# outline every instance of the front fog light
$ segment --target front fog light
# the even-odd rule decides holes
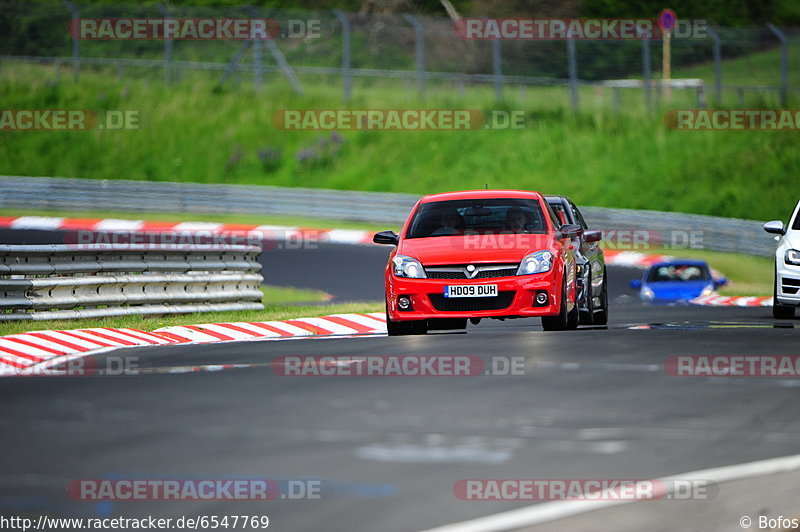
[[[398,308],[403,311],[411,310],[412,308],[410,298],[406,296],[402,296],[398,298]]]
[[[536,306],[546,306],[548,302],[548,297],[547,292],[541,291],[536,294],[536,295],[534,299]]]

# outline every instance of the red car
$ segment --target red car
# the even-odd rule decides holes
[[[436,194],[423,197],[412,210],[399,235],[391,231],[378,232],[373,239],[374,243],[395,245],[385,272],[387,327],[389,335],[425,334],[432,329],[464,329],[468,318],[475,325],[483,318],[541,317],[545,331],[577,328],[579,312],[576,302],[576,248],[571,238],[582,233],[579,225],[561,225],[542,195],[536,192],[513,190],[479,190]]]

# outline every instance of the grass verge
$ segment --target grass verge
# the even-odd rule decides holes
[[[665,110],[696,107],[695,92],[674,90],[669,102],[661,98],[652,112],[646,111],[641,91],[623,91],[620,109],[614,112],[612,91],[599,87],[582,87],[580,112],[571,111],[565,87],[507,88],[504,102],[496,102],[491,87],[471,87],[460,93],[456,86],[431,84],[423,102],[400,82],[358,80],[348,107],[355,109],[437,108],[478,110],[490,117],[494,111],[521,111],[525,117],[523,129],[494,128],[465,131],[289,131],[276,128],[270,119],[280,109],[343,109],[339,85],[304,77],[305,94],[297,95],[277,77],[258,94],[250,84],[214,89],[219,76],[188,71],[184,80],[169,87],[150,75],[130,73],[121,81],[106,67],[83,69],[79,82],[65,76],[54,82],[54,68],[8,62],[0,72],[0,98],[8,109],[84,109],[140,111],[139,130],[43,131],[8,131],[0,145],[0,174],[267,185],[413,193],[420,194],[470,188],[517,188],[569,194],[578,204],[684,212],[768,220],[791,209],[797,199],[783,192],[793,188],[800,159],[795,132],[701,131],[672,131],[663,122]],[[748,92],[743,102],[726,92],[721,106],[762,109],[778,106],[777,94]],[[734,65],[755,61],[769,65],[748,83],[773,85],[772,54],[727,60],[722,70],[748,70]],[[790,93],[789,108],[799,104],[798,95]],[[754,175],[759,185],[754,193]]]

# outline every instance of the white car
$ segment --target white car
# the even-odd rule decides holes
[[[776,267],[774,289],[773,316],[777,319],[794,319],[795,307],[800,306],[800,202],[798,202],[790,219],[790,225],[786,228],[780,219],[764,223],[764,230],[769,233],[779,235],[778,244],[775,256],[775,263]]]

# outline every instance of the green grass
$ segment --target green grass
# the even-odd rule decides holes
[[[724,84],[752,86],[753,85],[780,86],[780,47],[774,48],[738,57],[734,60],[724,61],[722,71]],[[672,78],[698,78],[703,79],[707,86],[712,87],[715,82],[715,75],[713,61],[703,64],[690,67],[673,68]],[[800,67],[800,55],[793,53],[794,49],[790,47],[789,56],[790,83],[798,81],[790,76],[792,72],[797,72]]]
[[[66,132],[4,132],[0,150],[0,174],[250,184],[402,192],[418,194],[469,188],[518,188],[565,193],[582,205],[652,209],[769,220],[789,211],[797,199],[784,191],[793,190],[800,161],[796,132],[683,132],[666,129],[662,117],[667,108],[694,107],[694,91],[673,91],[672,99],[648,115],[640,92],[623,90],[620,113],[612,112],[610,89],[581,88],[581,111],[575,114],[568,109],[568,92],[562,88],[507,89],[505,103],[495,104],[491,87],[468,87],[461,97],[454,87],[431,83],[424,102],[403,82],[357,80],[350,108],[411,108],[415,107],[517,110],[526,112],[526,128],[519,130],[437,131],[343,131],[341,147],[333,151],[330,136],[320,131],[280,131],[271,124],[272,113],[283,108],[342,108],[340,86],[320,78],[304,77],[306,92],[296,96],[279,77],[272,77],[262,93],[254,92],[250,83],[214,90],[216,77],[188,71],[180,84],[169,88],[153,77],[136,77],[131,71],[123,82],[103,68],[84,70],[78,84],[64,74],[56,84],[50,67],[6,63],[0,71],[0,95],[6,108],[133,109],[142,112],[142,130]],[[777,95],[759,96],[753,93],[745,104],[751,107],[777,106]],[[750,57],[727,61],[724,69],[732,71],[757,59]],[[306,149],[317,155],[303,162],[296,155]],[[675,74],[698,75],[705,66]],[[738,106],[734,94],[726,105]],[[263,155],[270,150],[277,155],[271,160]]]
[[[773,291],[773,276],[774,268],[773,259],[769,258],[733,253],[727,253],[704,250],[688,249],[655,249],[647,253],[661,253],[679,258],[684,258],[704,260],[714,269],[718,271],[728,279],[729,284],[719,289],[720,295],[733,296],[771,296]]]
[[[262,285],[261,289],[264,295],[263,301],[270,305],[285,304],[296,304],[318,302],[325,302],[331,300],[332,296],[324,291],[304,288],[287,287],[267,285]]]

